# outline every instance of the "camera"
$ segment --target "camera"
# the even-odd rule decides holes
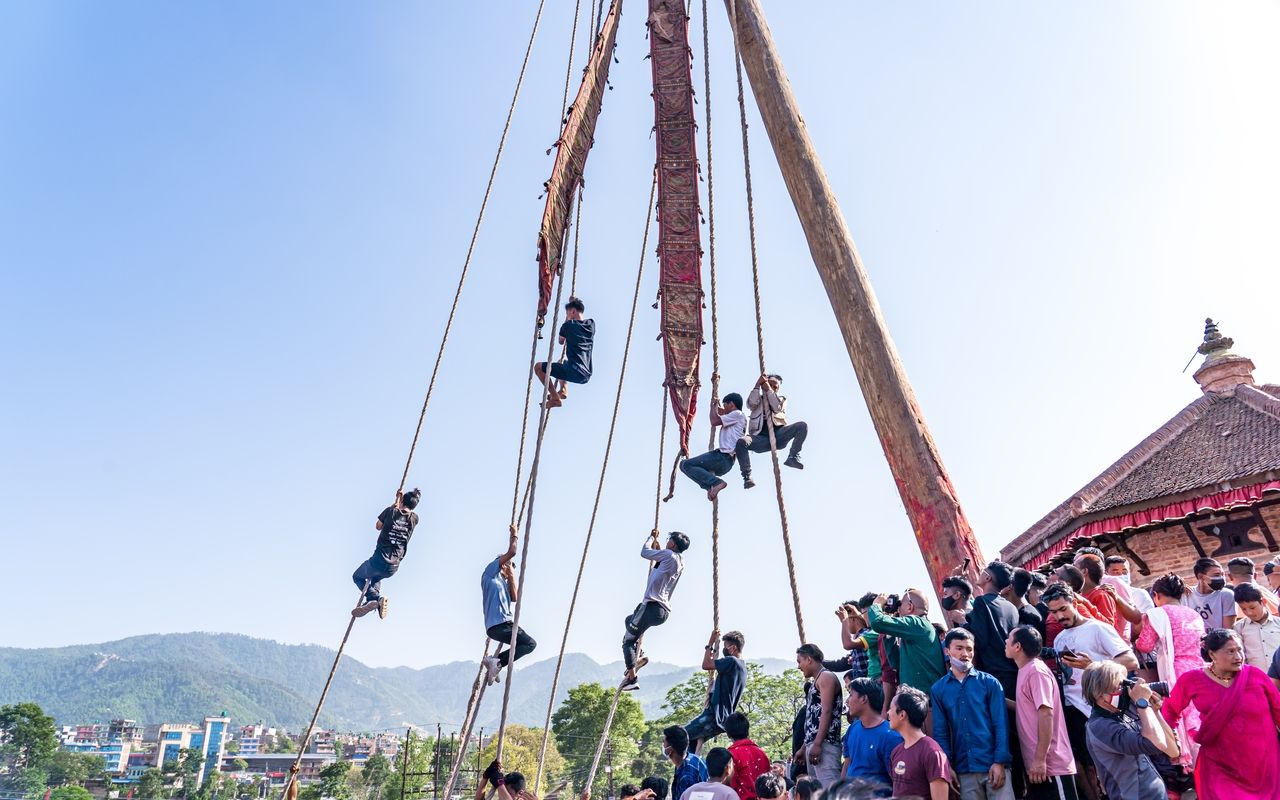
[[[883,606],[886,613],[891,614],[895,614],[898,612],[901,605],[901,600],[899,595],[895,594],[891,594],[886,597],[885,602]]]
[[[1157,694],[1164,698],[1168,697],[1170,693],[1170,687],[1167,681],[1152,681],[1145,684],[1154,694]],[[1121,684],[1121,691],[1127,696],[1128,690],[1137,684],[1136,678],[1126,678]]]
[[[1073,668],[1062,659],[1062,655],[1074,656],[1073,651],[1064,648],[1060,650],[1052,647],[1042,647],[1040,654],[1041,659],[1050,660],[1057,666],[1055,671],[1060,683],[1064,686],[1075,682],[1072,680]]]

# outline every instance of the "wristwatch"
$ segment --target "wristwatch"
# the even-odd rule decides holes
[[[1146,709],[1150,707],[1150,704],[1148,700],[1144,698],[1141,698],[1133,702],[1135,706],[1140,709]]]

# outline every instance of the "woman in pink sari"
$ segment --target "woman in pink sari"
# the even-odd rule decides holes
[[[1186,587],[1182,579],[1176,574],[1169,573],[1154,581],[1152,591],[1155,607],[1144,613],[1141,633],[1135,643],[1136,650],[1154,655],[1159,679],[1174,687],[1178,679],[1185,674],[1202,670],[1204,663],[1201,653],[1201,642],[1204,636],[1204,626],[1201,617],[1194,609],[1179,604]],[[1187,708],[1179,723],[1170,723],[1177,731],[1182,745],[1180,762],[1187,773],[1191,772],[1198,748],[1195,743],[1195,735],[1201,723],[1197,708]]]
[[[1196,794],[1200,800],[1280,800],[1280,693],[1263,671],[1245,663],[1241,641],[1234,631],[1217,629],[1206,635],[1204,644],[1212,662],[1203,670],[1184,674],[1160,709],[1172,727],[1191,702],[1200,710],[1201,724],[1194,736],[1200,747],[1195,769]]]

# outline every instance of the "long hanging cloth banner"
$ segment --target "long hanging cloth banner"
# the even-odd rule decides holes
[[[547,199],[538,239],[539,282],[538,325],[542,325],[550,302],[553,277],[560,268],[569,215],[575,194],[581,183],[587,157],[594,142],[594,134],[613,58],[622,0],[614,0],[602,25],[574,102],[569,108],[561,136],[556,144],[557,153],[551,177],[545,185]]]
[[[651,55],[657,138],[659,243],[661,321],[666,367],[665,383],[680,431],[681,452],[687,455],[697,396],[700,349],[703,342],[700,232],[699,227],[698,168],[693,98],[691,52],[689,48],[687,19],[683,0],[650,0],[648,21]]]

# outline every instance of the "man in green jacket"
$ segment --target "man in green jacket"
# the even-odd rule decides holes
[[[896,637],[900,641],[899,672],[901,685],[908,685],[927,693],[929,689],[946,671],[937,630],[928,618],[928,601],[919,589],[907,589],[902,595],[895,615],[885,610],[886,596],[881,594],[867,611],[867,620],[872,630],[881,635]]]

